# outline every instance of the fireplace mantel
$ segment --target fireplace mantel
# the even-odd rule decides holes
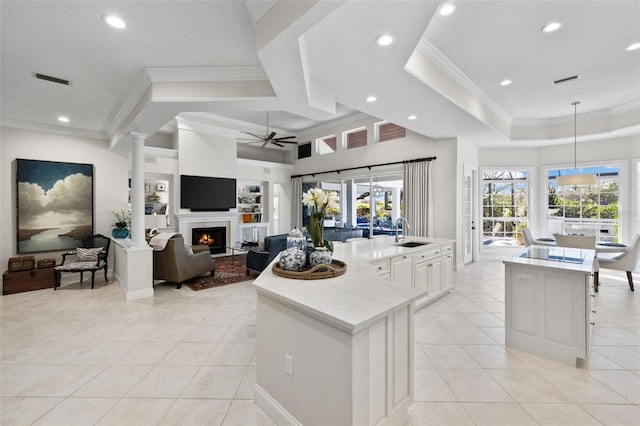
[[[190,212],[180,213],[175,215],[178,231],[185,239],[185,243],[191,236],[191,232],[192,228],[207,227],[223,226],[227,228],[226,240],[229,247],[235,246],[235,243],[240,241],[237,229],[238,216],[237,211],[231,211],[217,212],[213,211],[201,212]]]

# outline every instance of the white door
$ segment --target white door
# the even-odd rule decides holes
[[[472,166],[465,164],[464,169],[463,207],[463,263],[466,264],[473,261],[473,253],[475,229],[474,214],[474,170]]]

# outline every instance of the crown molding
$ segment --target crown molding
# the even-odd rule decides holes
[[[260,167],[278,168],[282,169],[293,170],[295,165],[290,164],[273,162],[269,161],[255,160],[251,159],[237,158],[237,164],[242,165],[246,165]]]
[[[416,50],[430,59],[448,75],[468,92],[472,96],[492,111],[497,116],[506,123],[510,123],[513,121],[512,117],[508,114],[491,98],[481,89],[461,70],[453,63],[423,35],[419,41]]]
[[[121,107],[106,128],[106,132],[111,139],[113,137],[127,119],[131,113],[136,108],[151,86],[151,80],[145,69],[141,74],[129,95]]]
[[[219,67],[168,67],[146,68],[145,71],[152,83],[163,82],[199,82],[222,81],[261,81],[268,80],[267,75],[262,66],[223,66]]]
[[[594,120],[613,118],[618,115],[624,114],[635,109],[640,109],[640,100],[634,100],[610,109],[581,113],[577,113],[576,122],[586,122]],[[574,114],[570,114],[565,116],[547,119],[522,119],[514,120],[511,127],[549,127],[571,123],[574,121]]]
[[[0,126],[40,132],[59,134],[78,137],[96,139],[105,141],[109,140],[108,136],[100,131],[89,130],[63,126],[32,122],[19,120],[5,119],[0,119]]]

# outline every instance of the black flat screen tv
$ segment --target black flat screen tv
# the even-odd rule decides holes
[[[181,208],[187,208],[193,211],[225,211],[236,207],[236,179],[185,175],[181,175]]]

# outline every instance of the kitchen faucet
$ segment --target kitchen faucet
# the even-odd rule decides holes
[[[400,221],[404,221],[406,226],[407,231],[408,230],[412,229],[411,228],[406,218],[405,218],[401,216],[396,220],[395,227],[395,241],[396,243],[399,242],[399,235],[398,237],[399,225]]]

